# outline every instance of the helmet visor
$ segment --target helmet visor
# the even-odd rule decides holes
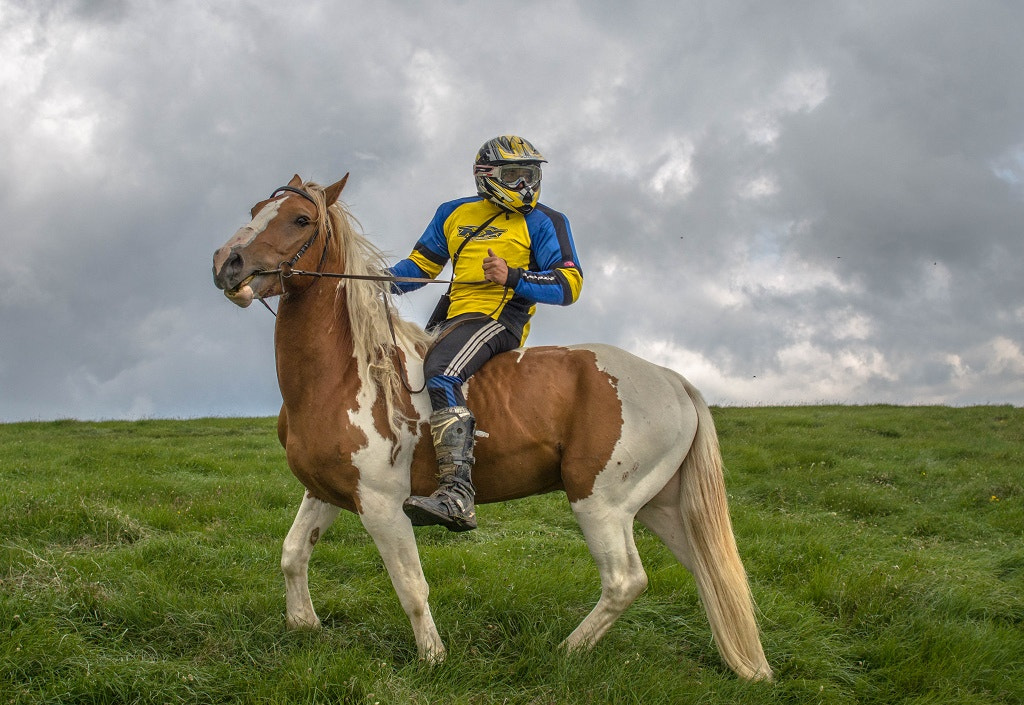
[[[535,187],[541,180],[542,175],[541,166],[534,164],[504,164],[500,165],[478,165],[475,169],[475,175],[480,176],[491,177],[506,187],[514,189],[525,187]]]

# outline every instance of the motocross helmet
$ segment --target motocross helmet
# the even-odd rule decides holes
[[[494,203],[504,210],[518,212],[525,215],[532,211],[538,201],[542,174],[540,164],[547,161],[539,151],[528,141],[518,136],[506,135],[488,140],[479,150],[474,165],[474,173],[478,194]]]

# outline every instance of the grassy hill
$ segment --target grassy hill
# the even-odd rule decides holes
[[[317,545],[310,571],[311,591],[325,629],[316,634],[286,633],[279,549],[303,491],[286,468],[271,418],[88,423],[70,421],[0,425],[0,705],[7,703],[860,703],[1022,703],[1024,691],[1024,410],[1007,407],[875,407],[716,408],[735,529],[761,615],[765,649],[778,677],[771,685],[739,682],[719,660],[691,578],[653,536],[638,528],[638,544],[651,585],[592,653],[566,656],[555,647],[591,609],[599,594],[598,576],[562,494],[479,508],[480,530],[457,536],[436,528],[417,530],[435,618],[451,653],[445,665],[432,668],[418,662],[410,628],[375,549],[355,516],[343,515]]]

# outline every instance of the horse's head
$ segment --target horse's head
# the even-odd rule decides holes
[[[215,285],[232,301],[242,307],[248,306],[254,298],[265,298],[282,294],[282,269],[291,269],[303,256],[320,258],[328,245],[329,216],[327,209],[336,202],[348,178],[347,174],[340,181],[324,189],[304,189],[299,175],[294,176],[287,186],[276,190],[271,197],[256,204],[251,211],[251,222],[237,231],[225,244],[213,254],[213,272]]]

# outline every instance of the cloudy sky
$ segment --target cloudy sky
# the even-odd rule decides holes
[[[275,414],[280,402],[272,359],[273,318],[261,307],[238,309],[212,286],[211,253],[248,220],[248,208],[296,173],[326,184],[351,171],[344,197],[369,237],[396,258],[405,256],[440,202],[473,192],[470,165],[481,142],[500,133],[521,133],[549,157],[541,200],[569,216],[586,278],[581,302],[569,308],[544,307],[535,318],[530,344],[608,341],[683,372],[717,405],[792,403],[1024,404],[1024,4],[1010,0],[867,2],[715,0],[487,2],[483,0],[308,1],[1,0],[0,28],[0,421]],[[431,287],[403,300],[402,314],[423,322],[439,290]]]

